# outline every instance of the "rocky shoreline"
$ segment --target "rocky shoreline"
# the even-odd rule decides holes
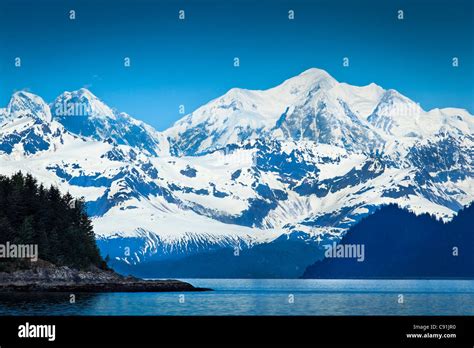
[[[145,280],[129,276],[125,277],[110,270],[101,270],[97,268],[93,268],[85,271],[72,269],[66,266],[58,267],[43,261],[29,269],[10,272],[0,272],[0,292],[113,292],[178,292],[211,291],[211,289],[194,287],[193,285],[179,280]]]

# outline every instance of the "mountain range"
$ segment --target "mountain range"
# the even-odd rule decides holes
[[[306,267],[323,258],[325,246],[341,240],[349,228],[384,205],[393,204],[416,214],[429,214],[441,221],[450,221],[457,212],[474,200],[474,117],[463,109],[451,108],[423,110],[420,105],[392,89],[387,90],[375,84],[360,87],[338,82],[322,69],[310,69],[268,90],[233,89],[197,109],[163,132],[107,105],[86,88],[64,93],[48,104],[40,97],[25,91],[15,92],[6,108],[0,109],[0,174],[10,174],[19,170],[32,173],[41,183],[57,185],[61,190],[85,198],[102,254],[109,255],[114,268],[123,272],[154,277],[300,277],[305,271]]]

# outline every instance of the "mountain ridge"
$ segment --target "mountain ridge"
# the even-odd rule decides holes
[[[159,133],[147,124],[107,106],[86,89],[63,93],[49,105],[29,94],[30,103],[15,102],[13,113],[7,108],[0,112],[0,169],[3,175],[19,170],[32,173],[46,184],[58,185],[61,190],[85,197],[102,253],[127,266],[182,258],[222,250],[248,250],[247,257],[258,258],[255,247],[261,244],[269,254],[282,252],[281,240],[297,241],[314,246],[315,258],[321,251],[321,242],[339,241],[347,230],[382,205],[394,203],[417,214],[430,213],[443,220],[450,220],[457,211],[474,199],[474,118],[465,110],[448,108],[424,111],[415,103],[393,90],[386,90],[374,84],[358,87],[338,82],[321,69],[311,69],[272,88],[261,91],[233,89],[179,120],[168,130]],[[275,276],[282,265],[274,264],[267,273]],[[294,266],[287,264],[285,274],[295,274],[288,271]]]

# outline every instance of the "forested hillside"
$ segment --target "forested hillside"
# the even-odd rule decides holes
[[[427,214],[416,215],[395,205],[390,205],[383,207],[351,228],[343,238],[340,245],[363,245],[365,254],[363,262],[359,262],[354,258],[326,258],[308,267],[303,277],[308,278],[422,278],[474,278],[474,204],[461,210],[449,223],[444,223]]]
[[[58,189],[53,186],[46,188],[38,183],[30,174],[25,175],[19,172],[10,177],[0,176],[0,244],[38,244],[39,258],[59,266],[69,266],[74,268],[83,269],[92,265],[102,268],[108,268],[99,253],[95,240],[93,228],[90,220],[86,213],[84,200],[72,197],[69,193],[62,195]],[[11,270],[28,267],[31,260],[9,258],[0,259],[0,270]]]

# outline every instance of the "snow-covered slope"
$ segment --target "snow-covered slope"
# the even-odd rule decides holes
[[[143,122],[137,120],[125,113],[115,111],[94,95],[88,90],[83,88],[73,92],[65,92],[54,100],[50,106],[52,115],[55,119],[62,123],[65,128],[75,134],[96,140],[106,140],[128,145],[139,148],[151,155],[155,156],[161,153],[162,151],[167,152],[167,143],[163,136],[148,125]]]
[[[447,131],[466,135],[473,134],[474,124],[471,115],[466,110],[453,108],[425,111],[415,102],[392,89],[386,90],[373,83],[366,86],[358,87],[338,82],[323,70],[317,69],[310,69],[297,76],[289,79],[280,85],[271,89],[254,91],[234,88],[221,97],[213,100],[177,122],[164,133],[170,138],[172,150],[178,154],[196,155],[232,144],[256,138],[303,140],[309,140],[345,148],[351,151],[369,151],[382,148],[395,142],[400,143],[400,138],[410,146],[417,140],[431,137]]]
[[[17,92],[12,97],[6,109],[3,109],[0,115],[0,154],[9,155],[9,159],[21,159],[42,151],[53,149],[54,150],[64,143],[65,138],[74,138],[74,135],[67,133],[59,122],[53,121],[49,107],[40,97],[27,92]]]
[[[178,154],[196,154],[221,147],[225,145],[263,137],[275,127],[279,118],[287,112],[287,108],[301,105],[303,101],[319,90],[328,90],[337,83],[327,72],[317,69],[310,69],[296,77],[289,79],[277,87],[266,90],[249,90],[237,88],[231,89],[224,95],[199,108],[191,114],[178,121],[174,126],[168,129],[165,133],[171,140],[172,146]]]
[[[5,115],[12,119],[17,118],[29,117],[47,122],[50,122],[52,119],[51,113],[47,105],[42,98],[31,93],[25,91],[21,91],[13,94],[13,95],[5,111]]]
[[[464,110],[451,108],[425,111],[408,98],[393,90],[386,90],[374,84],[361,87],[340,83],[322,70],[310,69],[276,87],[262,91],[235,89],[201,107],[162,133],[128,115],[115,111],[86,89],[64,93],[48,106],[40,97],[26,92],[17,92],[6,108],[0,110],[0,173],[7,174],[20,170],[33,173],[44,184],[54,184],[76,196],[84,196],[103,252],[119,262],[136,267],[142,264],[208,256],[217,267],[226,267],[221,251],[226,249],[248,251],[247,257],[272,269],[271,276],[278,276],[278,269],[293,267],[278,257],[287,252],[306,253],[310,250],[323,250],[323,245],[339,239],[347,229],[382,204],[395,203],[417,213],[429,213],[447,221],[463,206],[474,200],[474,117]],[[292,275],[296,276],[301,264],[295,265]],[[239,276],[238,265],[233,268],[233,276]],[[273,252],[275,256],[270,260],[265,258]]]

